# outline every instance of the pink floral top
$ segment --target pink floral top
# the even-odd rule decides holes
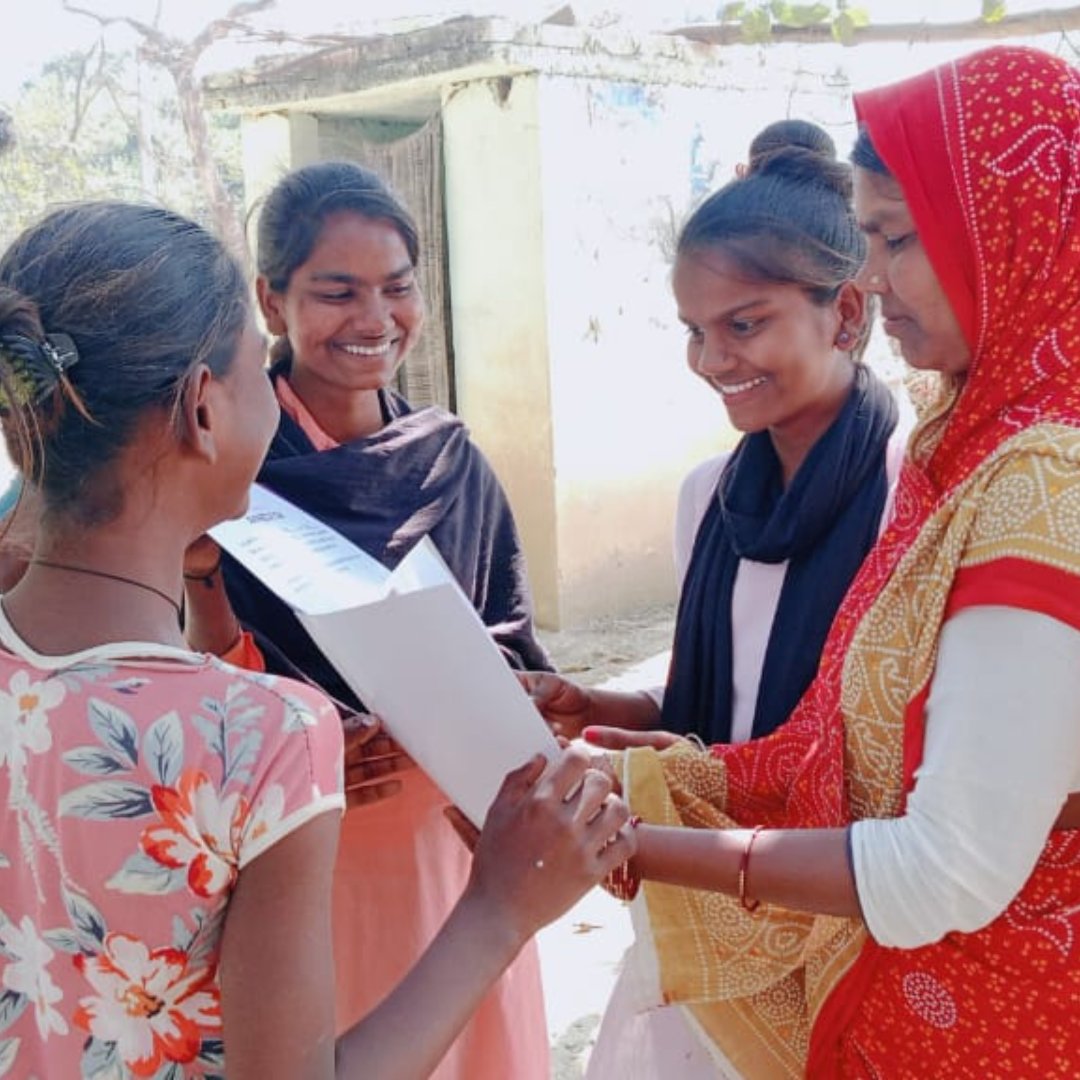
[[[0,608],[0,1076],[24,1078],[154,1078],[225,1077],[217,968],[223,919],[238,873],[271,845],[320,813],[342,810],[342,733],[337,713],[321,694],[293,681],[239,670],[207,656],[155,645],[113,645],[65,657],[41,657],[19,641]]]

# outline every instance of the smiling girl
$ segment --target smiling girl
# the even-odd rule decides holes
[[[672,283],[680,319],[687,330],[687,364],[721,399],[732,427],[745,434],[734,450],[704,462],[687,477],[679,497],[675,540],[677,571],[682,584],[671,667],[661,703],[659,692],[631,693],[586,689],[550,673],[526,676],[534,699],[557,732],[574,737],[590,724],[695,734],[708,742],[741,742],[767,734],[783,722],[811,679],[834,611],[877,534],[902,453],[895,405],[886,389],[858,359],[866,327],[865,295],[853,282],[865,249],[851,207],[851,168],[836,161],[829,136],[809,123],[767,128],[768,149],[753,155],[745,174],[709,197],[689,218],[679,238]]]
[[[269,379],[283,413],[258,480],[392,568],[422,538],[429,535],[512,666],[548,668],[548,659],[534,636],[524,559],[508,501],[494,473],[458,418],[439,408],[414,409],[392,389],[395,376],[422,330],[425,306],[416,277],[420,243],[413,220],[378,177],[353,163],[326,162],[291,172],[270,192],[258,218],[257,295],[268,329],[275,337]],[[346,751],[346,784],[354,810],[345,816],[334,886],[336,951],[359,962],[337,965],[338,1026],[343,1029],[374,1007],[410,968],[447,916],[468,880],[470,858],[443,814],[446,798],[424,774],[405,765],[388,739],[374,740],[355,752]],[[187,633],[192,643],[242,664],[302,675],[354,710],[363,707],[284,604],[234,562],[210,550],[205,569],[188,578]],[[486,1000],[435,1075],[441,1078],[548,1080],[548,1047],[537,956],[530,946]],[[358,910],[374,914],[358,921]]]

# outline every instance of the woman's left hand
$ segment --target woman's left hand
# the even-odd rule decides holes
[[[416,765],[384,730],[376,717],[366,716],[346,726],[344,763],[346,802],[349,809],[372,804],[398,794],[403,785],[399,774]]]

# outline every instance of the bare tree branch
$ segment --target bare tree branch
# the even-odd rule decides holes
[[[1003,17],[993,22],[976,19],[963,22],[941,23],[922,22],[875,24],[855,28],[844,43],[850,45],[891,42],[910,43],[1012,38],[1064,32],[1080,29],[1080,6],[1058,9],[1045,9]],[[728,23],[691,25],[669,31],[673,34],[712,45],[732,45],[745,43],[741,26],[733,21]],[[830,22],[802,28],[774,25],[768,40],[775,43],[798,43],[823,44],[836,42]]]
[[[209,46],[237,29],[248,29],[240,22],[246,17],[271,8],[276,0],[241,0],[229,8],[223,17],[208,24],[188,45],[188,51],[194,53],[196,57],[206,50]]]
[[[131,132],[136,135],[138,134],[138,126],[135,120],[128,111],[127,105],[122,99],[122,91],[115,79],[107,77],[103,80],[103,89],[111,101],[118,115]]]
[[[102,29],[118,23],[128,25],[148,41],[152,42],[155,47],[167,50],[174,44],[169,38],[154,26],[145,23],[128,15],[108,16],[94,10],[77,5],[70,0],[62,0],[62,7],[68,12],[90,18],[97,22]]]
[[[76,79],[73,123],[68,136],[69,145],[75,142],[90,108],[100,92],[107,78],[105,72],[106,53],[103,40],[99,39],[81,58],[80,68]],[[87,67],[96,50],[97,54],[97,69],[92,77],[87,78]]]
[[[174,82],[181,119],[192,158],[193,167],[222,240],[246,268],[251,263],[244,231],[238,212],[229,199],[212,152],[201,88],[195,77],[195,68],[203,53],[216,42],[239,30],[250,33],[255,32],[241,21],[246,17],[271,7],[275,0],[237,0],[223,16],[209,23],[190,42],[170,37],[156,27],[162,10],[158,3],[153,26],[127,15],[108,16],[70,0],[61,0],[65,10],[94,19],[102,29],[117,23],[128,26],[140,36],[139,55],[147,61],[166,69]]]

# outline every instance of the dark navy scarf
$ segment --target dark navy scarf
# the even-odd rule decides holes
[[[710,744],[731,741],[733,652],[732,595],[740,559],[769,563],[789,562],[768,642],[753,721],[752,737],[764,736],[784,722],[815,675],[823,645],[837,608],[877,535],[887,495],[886,448],[897,421],[897,407],[887,388],[860,364],[851,393],[837,418],[812,448],[785,491],[781,465],[767,431],[744,436],[727,462],[697,533],[678,608],[672,659],[663,703],[662,728],[683,734],[694,733]]]
[[[464,424],[454,415],[436,407],[414,410],[397,394],[382,394],[385,426],[373,435],[319,452],[297,424],[284,413],[257,481],[327,524],[391,569],[425,536],[430,536],[512,667],[550,671],[550,661],[534,636],[523,554],[508,500],[487,460],[470,440]],[[305,676],[354,708],[357,700],[285,605],[233,559],[224,559],[227,592],[244,627],[253,631],[272,672]],[[271,378],[288,370],[286,362],[272,367]]]

